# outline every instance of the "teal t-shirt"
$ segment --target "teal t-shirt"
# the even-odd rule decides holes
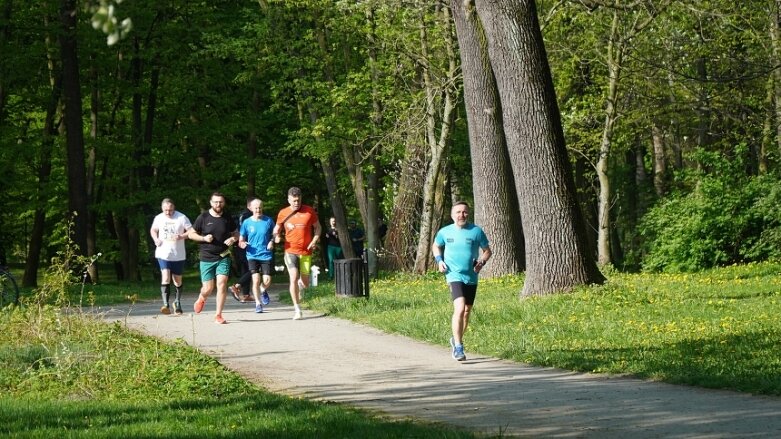
[[[245,250],[247,259],[265,261],[273,259],[273,252],[267,248],[268,244],[272,238],[272,234],[275,223],[271,218],[265,215],[261,215],[257,220],[252,217],[246,219],[241,223],[240,234],[248,244]]]
[[[478,278],[473,266],[474,261],[478,258],[480,248],[487,248],[489,244],[486,234],[480,227],[468,222],[462,229],[453,224],[442,228],[436,235],[434,241],[437,246],[444,247],[443,259],[448,268],[446,275],[447,282],[462,282],[466,284],[477,284]]]

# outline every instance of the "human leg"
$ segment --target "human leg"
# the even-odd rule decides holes
[[[181,301],[181,295],[183,287],[182,279],[182,275],[186,261],[182,260],[180,261],[173,261],[168,264],[170,269],[171,275],[175,289],[175,293],[174,308],[176,314],[182,314]]]
[[[170,295],[170,291],[171,271],[168,265],[168,261],[158,258],[158,262],[160,267],[161,273],[161,282],[160,287],[162,300],[163,304],[160,310],[162,314],[170,314],[169,299]]]
[[[300,269],[299,272],[299,278],[301,279],[304,289],[310,285],[309,280],[310,280],[311,268],[312,263],[311,260],[311,255],[303,255],[299,257],[300,261],[299,265]],[[301,295],[299,290],[299,300]]]
[[[199,296],[194,305],[194,312],[199,314],[202,310],[206,300],[215,288],[216,284],[216,271],[218,262],[209,262],[201,261],[199,265],[200,267],[202,286],[199,293]]]
[[[270,287],[272,279],[272,269],[273,261],[269,260],[270,261],[262,261],[260,265],[260,271],[262,275],[262,282],[260,287],[261,293],[261,301],[262,305],[268,305],[270,302],[270,298],[268,294],[268,290]]]
[[[457,297],[453,302],[453,312],[451,322],[452,335],[456,345],[462,345],[464,329],[465,329],[464,325],[465,305],[463,297]]]
[[[293,319],[296,320],[301,319],[302,316],[300,306],[299,274],[299,257],[296,255],[285,253],[285,263],[288,269],[289,277],[289,292],[294,305],[294,315]]]
[[[228,281],[230,273],[231,263],[230,257],[224,257],[216,264],[216,286],[217,290],[216,303],[215,320],[219,323],[225,323],[224,319],[222,319],[222,313],[227,295],[227,291]]]

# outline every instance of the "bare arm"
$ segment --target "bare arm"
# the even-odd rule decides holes
[[[432,245],[432,256],[435,258],[437,267],[440,272],[445,273],[447,270],[447,266],[443,260],[443,256],[442,247],[438,246],[435,241]]]

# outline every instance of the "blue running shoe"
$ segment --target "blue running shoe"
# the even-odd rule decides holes
[[[263,306],[259,304],[257,304],[255,308],[255,312],[258,313],[262,313],[263,311]]]
[[[452,349],[452,356],[455,360],[460,361],[465,361],[466,357],[464,352],[463,345],[456,345],[453,337],[451,337],[449,341]]]
[[[261,300],[262,305],[268,305],[270,302],[270,298],[267,291],[263,291],[262,293]]]

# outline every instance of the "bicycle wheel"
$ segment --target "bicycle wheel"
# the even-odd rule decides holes
[[[0,308],[3,308],[11,303],[18,304],[19,296],[19,291],[15,280],[11,274],[4,270],[0,270]]]

